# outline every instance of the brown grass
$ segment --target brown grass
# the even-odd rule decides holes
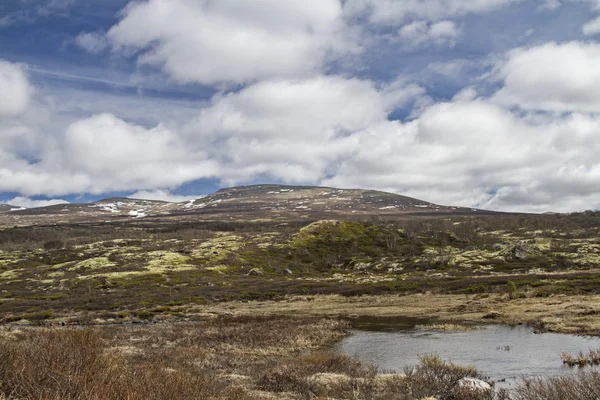
[[[596,349],[594,350],[589,350],[588,353],[579,352],[576,356],[569,353],[562,353],[561,358],[563,363],[571,367],[578,366],[580,367],[590,365],[600,365],[600,349]]]
[[[208,320],[200,323],[133,327],[114,327],[75,329],[30,328],[26,330],[5,330],[0,341],[0,398],[11,399],[93,400],[182,399],[231,399],[248,400],[272,398],[282,399],[339,398],[359,400],[414,399],[436,395],[439,400],[461,399],[470,400],[489,399],[489,393],[466,391],[456,383],[465,376],[478,376],[475,370],[446,363],[435,357],[423,358],[419,366],[406,374],[380,374],[375,367],[361,363],[355,359],[318,350],[345,334],[346,325],[337,321],[307,317],[232,317]]]
[[[28,332],[19,340],[9,341],[0,344],[0,390],[8,399],[42,399],[46,400],[81,399],[125,399],[129,400],[146,399],[191,399],[195,398],[238,399],[242,392],[225,386],[209,375],[192,374],[186,371],[174,371],[167,369],[160,363],[142,363],[134,365],[127,363],[125,359],[106,351],[107,347],[98,332],[91,330],[40,330]]]
[[[353,315],[383,317],[400,316],[422,318],[428,320],[435,319],[435,323],[499,323],[515,325],[520,324],[529,325],[540,331],[597,335],[600,330],[600,308],[595,306],[600,303],[600,296],[556,296],[549,298],[525,298],[510,300],[504,295],[453,295],[423,294],[402,296],[392,295],[364,296],[349,298],[342,296],[291,296],[281,301],[251,302],[232,302],[225,304],[208,305],[202,308],[202,312],[225,313],[233,313],[241,315],[293,314],[308,315],[349,316]],[[189,312],[195,312],[192,307]]]
[[[542,399],[547,400],[597,400],[600,396],[600,375],[596,372],[583,372],[574,376],[565,376],[548,379],[537,379],[525,381],[515,388],[510,398],[506,395],[497,400],[538,400]]]

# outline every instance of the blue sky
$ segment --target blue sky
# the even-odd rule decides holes
[[[232,185],[258,183],[308,184],[382,189],[439,203],[519,211],[573,211],[600,208],[600,48],[600,0],[288,0],[150,0],[134,2],[119,0],[4,0],[0,5],[0,201],[33,207],[63,201],[88,201],[111,196],[140,196],[178,201]]]

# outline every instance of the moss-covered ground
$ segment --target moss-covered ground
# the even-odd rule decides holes
[[[327,220],[309,223],[279,222],[152,224],[28,227],[0,230],[0,314],[5,322],[26,318],[39,320],[91,313],[98,317],[117,319],[128,317],[159,318],[164,315],[185,317],[187,310],[229,301],[280,300],[288,296],[341,295],[346,298],[367,295],[450,294],[461,295],[500,295],[511,300],[600,294],[600,213],[587,213],[564,215],[407,218],[393,221]]]

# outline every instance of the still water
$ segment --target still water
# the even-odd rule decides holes
[[[520,378],[546,377],[567,374],[576,373],[577,369],[563,366],[560,357],[561,352],[577,353],[600,348],[600,338],[551,333],[535,334],[531,328],[519,326],[515,327],[495,325],[483,326],[476,330],[464,331],[438,331],[423,329],[416,329],[415,325],[426,321],[401,318],[374,318],[352,320],[354,329],[351,335],[336,345],[336,351],[346,355],[354,356],[378,366],[380,370],[393,370],[400,372],[417,364],[419,355],[437,354],[445,360],[461,365],[473,365],[481,374],[498,383],[497,387],[510,387]]]

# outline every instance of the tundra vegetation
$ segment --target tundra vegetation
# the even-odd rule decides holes
[[[322,352],[326,345],[342,337],[347,329],[342,318],[353,314],[427,316],[438,329],[469,329],[473,323],[524,323],[541,330],[597,334],[600,324],[600,213],[588,212],[565,215],[505,215],[381,218],[305,221],[153,221],[149,219],[123,222],[17,227],[0,229],[0,314],[5,340],[0,341],[0,392],[9,399],[214,398],[288,398],[419,399],[433,396],[439,399],[491,398],[485,391],[468,391],[456,383],[464,377],[478,377],[476,371],[427,357],[406,375],[388,374],[352,359]],[[600,378],[591,375],[527,382],[512,394],[521,399],[552,398],[558,387],[570,386],[598,395]],[[71,325],[94,325],[81,330],[71,330]]]

